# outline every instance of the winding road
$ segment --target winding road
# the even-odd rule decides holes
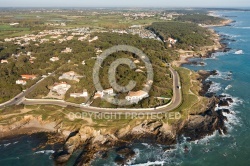
[[[55,72],[54,72],[50,74],[46,77],[44,77],[37,82],[29,88],[19,94],[10,100],[1,104],[0,105],[0,109],[2,109],[9,106],[16,105],[20,104],[21,103],[25,100],[25,96],[27,95],[35,89],[39,84],[40,83],[46,79],[48,77],[52,75],[54,75]]]
[[[79,104],[72,103],[63,101],[63,100],[40,99],[26,99],[25,96],[35,89],[37,85],[45,79],[44,77],[40,80],[34,85],[28,89],[24,92],[21,93],[14,98],[2,104],[0,104],[0,109],[4,108],[9,106],[16,105],[23,103],[25,105],[55,105],[63,107],[71,106],[79,108],[86,112],[101,113],[152,113],[150,114],[159,113],[163,113],[171,111],[177,108],[181,105],[182,101],[182,94],[180,82],[180,77],[177,71],[175,71],[170,65],[169,69],[171,72],[173,80],[173,95],[172,99],[170,103],[166,105],[157,107],[156,108],[138,109],[115,108],[102,108],[87,106],[83,106]]]

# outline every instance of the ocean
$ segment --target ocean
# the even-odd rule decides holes
[[[3,166],[17,166],[36,165],[53,165],[53,160],[50,155],[54,153],[55,146],[46,145],[45,143],[47,142],[48,138],[46,133],[40,133],[36,134],[28,135],[23,135],[16,137],[5,139],[0,140],[0,165]]]
[[[209,59],[192,59],[192,60],[205,62],[206,66],[196,66],[188,64],[183,66],[195,71],[202,70],[217,70],[219,75],[207,78],[214,82],[209,90],[219,95],[221,94],[232,97],[235,102],[228,107],[233,113],[226,115],[229,120],[225,123],[228,128],[228,134],[224,135],[220,135],[216,132],[212,135],[200,140],[193,142],[188,142],[183,135],[180,142],[176,145],[174,149],[167,151],[165,146],[154,144],[138,143],[130,145],[136,153],[136,157],[132,159],[128,165],[144,166],[162,165],[199,166],[201,165],[206,166],[219,166],[223,165],[232,166],[236,165],[241,166],[249,165],[250,161],[250,101],[249,103],[250,88],[250,12],[232,11],[221,11],[216,13],[217,15],[224,16],[236,21],[232,26],[218,27],[213,28],[220,34],[227,38],[225,41],[231,49],[229,52],[223,53],[222,52],[216,53]],[[17,166],[32,165],[53,165],[53,161],[50,156],[55,147],[49,147],[33,150],[38,145],[46,141],[46,138],[35,136],[22,136],[21,138],[17,138],[0,141],[0,165],[6,166],[13,165]],[[111,149],[108,159],[100,159],[98,158],[91,164],[95,166],[105,165],[110,166],[115,165],[114,160],[115,156]],[[189,152],[184,152],[184,146],[188,146]],[[69,161],[69,165],[73,164]]]

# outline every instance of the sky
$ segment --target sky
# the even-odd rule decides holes
[[[233,7],[250,7],[250,0],[0,0],[0,7]]]

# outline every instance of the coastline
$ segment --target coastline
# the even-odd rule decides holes
[[[23,116],[25,117],[21,120],[14,123],[10,125],[0,125],[0,129],[1,131],[0,135],[0,139],[4,139],[10,137],[15,137],[19,135],[30,135],[36,133],[42,132],[51,133],[55,133],[57,132],[56,127],[56,123],[54,122],[44,122],[41,117],[35,117],[31,115],[32,116],[27,115],[29,116]]]
[[[176,61],[175,60],[172,64],[177,67],[181,67],[184,64],[188,64],[190,63],[189,59],[194,58],[210,58],[212,54],[218,52],[222,52],[226,51],[226,47],[228,47],[221,42],[222,39],[220,35],[215,32],[212,28],[215,27],[219,27],[226,26],[230,25],[233,21],[228,19],[217,25],[213,25],[201,26],[208,29],[211,33],[213,41],[214,41],[214,45],[210,46],[206,46],[201,48],[201,51],[196,52],[192,51],[187,51],[181,50],[177,51],[180,53],[180,59]],[[200,54],[201,56],[198,55]]]
[[[213,100],[208,107],[208,109],[203,112],[202,116],[206,116],[210,118],[206,119],[201,119],[201,113],[200,115],[194,115],[185,122],[179,122],[182,124],[178,124],[178,128],[173,128],[170,126],[163,123],[148,121],[150,122],[143,122],[139,125],[119,131],[118,135],[114,135],[114,133],[112,133],[101,131],[100,132],[94,129],[89,127],[85,127],[79,130],[75,135],[67,137],[68,136],[64,135],[65,143],[65,147],[66,151],[60,151],[55,154],[54,157],[58,165],[65,162],[69,156],[65,154],[61,155],[61,152],[66,152],[72,154],[76,149],[80,149],[83,142],[88,145],[84,145],[85,148],[89,149],[90,153],[89,155],[83,155],[79,158],[83,159],[78,163],[89,162],[93,159],[93,155],[98,151],[93,150],[94,147],[99,151],[107,151],[108,148],[116,146],[124,146],[132,142],[140,141],[144,140],[145,142],[156,141],[154,142],[170,145],[176,144],[176,137],[184,133],[191,137],[191,140],[201,139],[204,135],[211,134],[216,130],[223,130],[223,133],[226,133],[226,129],[224,128],[223,123],[224,118],[222,114],[217,114],[213,112],[211,117],[207,111],[210,109],[214,110],[215,100]],[[24,134],[29,134],[41,132],[58,133],[58,129],[56,124],[49,124],[49,122],[43,122],[41,119],[33,120],[37,118],[30,117],[25,121],[24,128],[18,127],[18,129],[9,131],[5,130],[5,131],[0,138],[1,139],[5,137],[14,136]],[[211,50],[216,52],[222,50],[223,48],[222,44],[217,43],[208,49],[207,47],[201,50],[204,51],[203,58],[212,55]],[[187,56],[182,56],[179,61],[175,62],[178,67],[184,64],[189,63],[189,59],[195,57],[192,55]],[[205,121],[208,126],[212,122],[211,130],[206,132],[204,128],[201,127],[201,122]],[[195,127],[204,130],[201,134],[198,135],[192,132]],[[219,42],[220,38],[218,34],[212,34],[218,37],[214,39]],[[118,142],[114,137],[123,140]],[[193,123],[196,123],[196,127],[195,125],[188,126]],[[213,118],[216,118],[217,122],[213,121]],[[144,133],[138,133],[141,129]],[[171,132],[169,132],[165,129],[170,129]],[[126,161],[121,161],[121,164],[125,162]],[[82,138],[86,135],[86,139]],[[174,131],[177,133],[174,136]],[[90,140],[91,137],[95,139]],[[69,135],[73,132],[72,130]],[[104,135],[108,135],[107,137]],[[29,122],[34,121],[36,122]]]

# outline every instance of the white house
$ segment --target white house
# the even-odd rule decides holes
[[[110,95],[114,93],[114,90],[111,88],[107,89],[102,91],[104,92],[102,93]]]
[[[149,96],[147,92],[141,90],[139,91],[130,91],[126,97],[126,100],[132,103],[137,103],[144,98],[148,97]]]
[[[89,34],[86,35],[78,38],[79,42],[80,41],[86,40],[89,36]]]
[[[71,53],[72,51],[72,49],[68,47],[66,49],[61,52],[64,53]]]
[[[71,93],[70,96],[71,97],[75,98],[88,97],[88,93],[85,89],[82,93]]]
[[[169,43],[172,44],[176,44],[177,40],[174,39],[169,37],[168,40]]]
[[[135,60],[134,63],[137,64],[141,62],[139,60]]]
[[[52,91],[55,92],[60,95],[65,95],[65,94],[71,86],[71,85],[68,84],[64,82],[60,82],[62,83],[55,83],[53,87],[52,86]]]
[[[24,80],[18,80],[17,79],[16,84],[21,85],[26,85],[28,83]]]
[[[50,58],[50,61],[54,62],[59,60],[59,57],[54,57]]]
[[[27,52],[27,56],[31,56],[32,53],[31,52]]]
[[[140,69],[136,69],[135,72],[142,73],[144,73],[144,71]]]
[[[97,48],[96,51],[96,55],[98,55],[102,53],[103,51],[101,49]]]
[[[101,98],[104,96],[103,90],[101,93],[101,91],[97,91],[94,96],[94,99]]]
[[[8,60],[1,60],[1,64],[6,63],[8,63]]]
[[[107,89],[106,89],[102,91],[97,91],[95,94],[94,99],[99,98],[103,98],[104,95],[109,95],[114,94],[114,90],[111,88]]]
[[[90,40],[89,41],[90,43],[94,41],[98,40],[98,36],[96,36]]]
[[[24,74],[25,75],[21,75],[22,79],[29,80],[33,80],[37,78],[37,76],[36,75],[32,75]]]
[[[9,25],[13,26],[18,25],[20,24],[18,23],[10,23]]]
[[[12,38],[8,38],[4,39],[5,42],[9,42],[15,40]]]
[[[70,36],[66,37],[66,40],[71,40],[75,37],[73,36]]]
[[[59,80],[65,79],[69,80],[73,80],[79,82],[80,81],[79,78],[83,77],[77,74],[77,73],[73,71],[68,71],[70,72],[63,73],[63,75],[59,77]]]

